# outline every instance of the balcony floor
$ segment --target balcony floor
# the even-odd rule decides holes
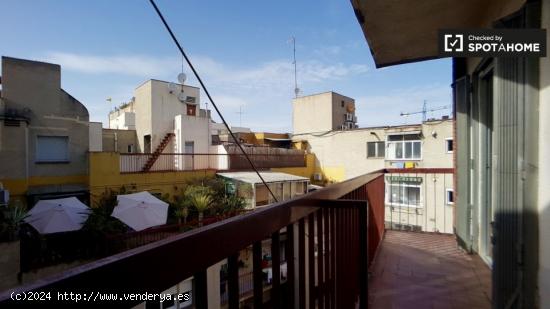
[[[490,270],[477,255],[469,255],[457,248],[454,236],[431,233],[418,233],[387,230],[385,236],[371,270],[371,276],[369,280],[369,308],[462,308],[490,308],[491,282],[491,274]]]

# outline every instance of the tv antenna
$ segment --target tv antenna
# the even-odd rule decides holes
[[[239,114],[239,121],[240,125],[238,126],[242,127],[242,115],[244,112],[242,110],[242,105],[239,106],[239,111],[235,113]]]
[[[415,114],[419,114],[421,113],[423,117],[423,121],[424,123],[427,119],[427,113],[430,112],[441,110],[449,109],[450,107],[450,105],[441,106],[428,109],[427,106],[427,102],[425,99],[423,102],[423,107],[421,111],[409,112],[408,113],[402,112],[401,111],[400,116],[407,116]]]
[[[295,89],[294,87],[295,98],[297,98],[300,91],[297,84],[297,70],[296,51],[296,40],[294,36],[292,36],[290,40],[290,41],[293,45],[293,56],[294,74],[294,79]]]

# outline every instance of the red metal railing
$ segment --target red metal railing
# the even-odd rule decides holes
[[[165,171],[182,171],[211,169],[218,170],[250,170],[250,165],[245,156],[241,154],[205,154],[197,153],[193,154],[175,153],[161,153],[150,168],[146,171],[156,172]],[[257,168],[296,167],[306,167],[306,161],[305,154],[248,154],[251,159]],[[133,173],[146,172],[145,167],[153,154],[132,153],[130,154],[120,154],[120,173]]]

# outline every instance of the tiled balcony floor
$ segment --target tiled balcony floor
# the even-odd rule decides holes
[[[382,245],[371,270],[371,276],[369,280],[369,308],[381,309],[410,308],[474,308],[479,309],[490,308],[491,274],[489,269],[477,255],[469,255],[461,251],[457,247],[454,236],[431,233],[421,233],[394,231],[387,230]]]

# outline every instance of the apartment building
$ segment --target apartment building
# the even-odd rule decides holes
[[[545,45],[547,57],[474,57],[452,58],[452,71],[456,128],[455,132],[456,203],[456,234],[459,244],[467,250],[480,256],[492,270],[492,294],[493,308],[550,308],[550,244],[547,239],[550,234],[550,183],[549,164],[550,144],[548,140],[550,129],[550,59]],[[377,67],[420,61],[438,57],[438,30],[446,29],[546,29],[546,45],[550,40],[550,0],[527,1],[515,0],[491,1],[430,1],[424,7],[397,0],[392,7],[380,1],[352,0],[357,18],[370,47]],[[436,14],[425,14],[428,6],[433,10]]]
[[[450,118],[429,120],[420,124],[396,126],[358,128],[356,124],[354,99],[331,92],[318,94],[298,98],[293,101],[293,121],[295,130],[292,139],[298,148],[302,148],[315,155],[318,172],[313,175],[314,180],[327,183],[344,181],[368,173],[388,168],[404,169],[400,174],[386,174],[385,214],[387,225],[401,229],[453,233],[454,182],[452,173],[454,144],[453,133],[453,122]],[[415,171],[407,172],[410,168],[415,169],[427,168],[450,169],[447,173],[432,174]],[[312,119],[321,119],[318,123]]]
[[[2,56],[2,66],[0,102],[0,183],[9,191],[12,198],[32,205],[40,198],[49,197],[78,196],[83,199],[87,199],[88,172],[89,128],[89,114],[85,106],[61,87],[61,66],[53,64]]]

